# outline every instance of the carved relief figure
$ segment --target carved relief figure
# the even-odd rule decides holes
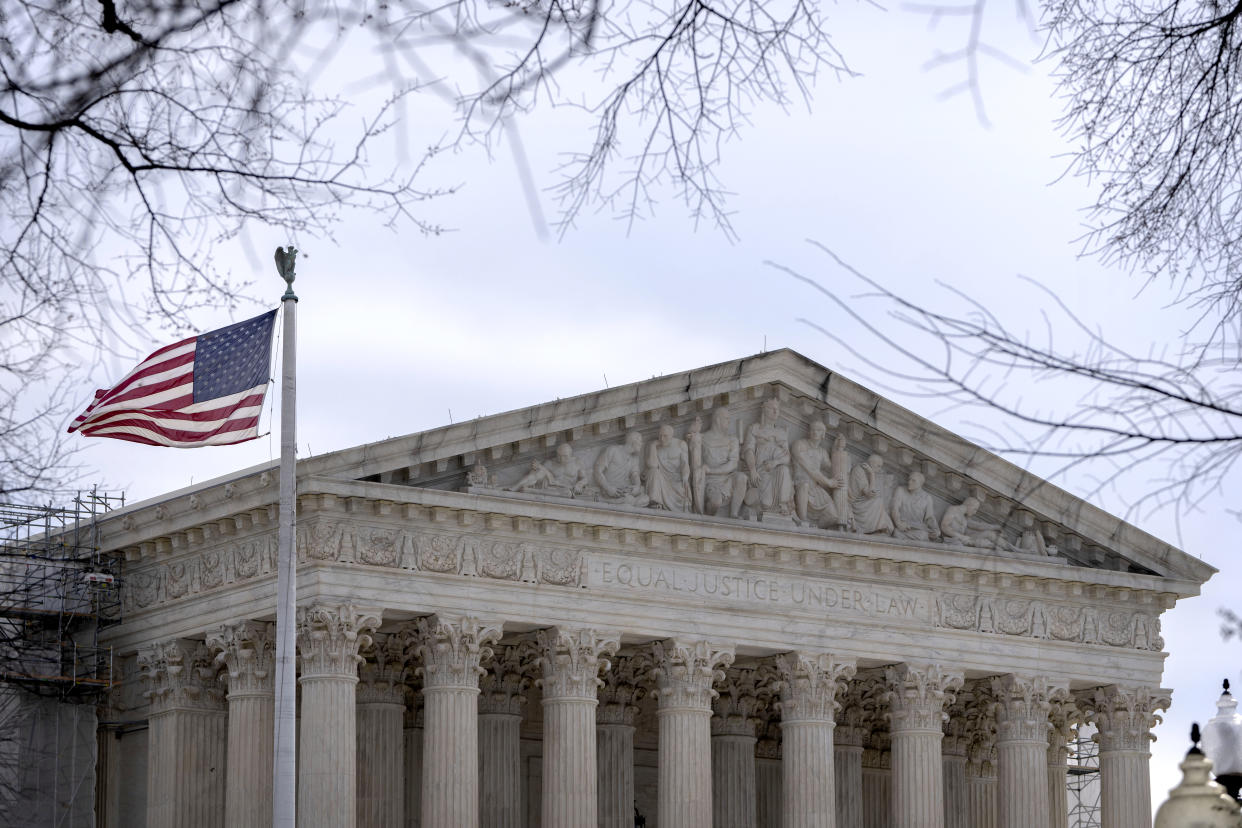
[[[701,444],[698,469],[703,481],[703,503],[701,509],[702,514],[717,515],[727,505],[729,517],[738,518],[747,492],[747,475],[739,469],[740,443],[732,431],[732,416],[727,408],[720,407],[713,411],[711,428],[695,441]]]
[[[495,474],[489,474],[487,467],[481,461],[475,463],[471,469],[467,474],[467,484],[472,487],[482,487],[495,486],[497,481]]]
[[[893,495],[891,511],[895,535],[902,538],[925,541],[939,539],[940,529],[934,513],[932,497],[923,489],[924,476],[921,472],[915,471],[910,473],[906,487],[897,489]]]
[[[821,528],[844,529],[849,520],[845,510],[840,508],[839,495],[845,494],[846,482],[842,469],[835,468],[830,453],[822,446],[827,430],[823,421],[815,420],[809,425],[809,436],[795,441],[793,445],[795,508],[798,519],[805,524],[812,524]],[[838,436],[834,449],[834,455],[838,444],[843,452],[844,438]]]
[[[538,491],[565,497],[574,497],[584,493],[590,482],[586,470],[581,463],[574,455],[571,444],[563,443],[558,446],[556,459],[544,464],[536,460],[532,461],[530,469],[526,475],[508,490],[517,492]]]
[[[691,475],[692,508],[695,513],[703,514],[704,504],[704,495],[705,473],[702,466],[702,418],[696,415],[685,435],[688,450]]]
[[[980,506],[980,501],[971,495],[960,504],[948,506],[940,524],[941,532],[946,543],[964,546],[994,549],[1000,531],[982,521],[973,518]]]
[[[1017,544],[1010,544],[1013,551],[1024,554],[1033,555],[1048,556],[1049,552],[1041,532],[1033,529],[1026,529],[1022,534]]]
[[[594,483],[599,489],[601,498],[607,501],[635,506],[644,506],[650,501],[641,483],[641,463],[643,439],[639,431],[629,431],[622,445],[611,445],[601,451],[594,465]]]
[[[666,424],[660,427],[658,439],[649,446],[646,466],[647,482],[647,492],[653,507],[680,512],[688,511],[691,503],[689,454],[686,442],[675,437],[672,425]]]
[[[877,454],[871,454],[866,462],[855,467],[850,471],[848,492],[855,531],[864,534],[892,534],[894,526],[885,503],[881,487],[882,457]]]
[[[790,455],[787,432],[779,425],[780,405],[778,399],[769,399],[763,403],[759,420],[748,428],[742,453],[750,473],[747,505],[759,508],[763,512],[773,511],[783,515],[792,515],[794,510],[794,491],[790,465]]]

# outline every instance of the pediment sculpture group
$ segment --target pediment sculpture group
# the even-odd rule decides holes
[[[807,436],[789,443],[786,426],[781,425],[781,402],[774,398],[764,401],[758,420],[745,429],[744,440],[735,434],[732,412],[724,406],[713,409],[710,429],[702,430],[702,417],[695,417],[683,437],[677,438],[673,424],[661,425],[656,441],[645,444],[642,433],[631,429],[620,443],[603,447],[592,467],[578,459],[570,442],[559,444],[554,460],[533,460],[524,475],[506,490],[713,516],[784,521],[808,527],[990,549],[1006,549],[1028,554],[1049,554],[1041,533],[1029,529],[1016,544],[1005,541],[1000,528],[975,517],[981,503],[973,496],[948,506],[939,518],[920,471],[910,471],[905,484],[888,496],[881,486],[884,459],[874,452],[863,462],[852,466],[842,434],[827,443],[827,427],[821,419],[810,422]],[[480,462],[467,475],[471,486],[495,487],[495,479]]]

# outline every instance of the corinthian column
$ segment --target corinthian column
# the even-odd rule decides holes
[[[874,719],[875,708],[866,695],[867,682],[853,680],[841,701],[833,734],[833,759],[836,799],[836,828],[863,828],[863,754]]]
[[[421,828],[421,803],[423,732],[423,715],[421,689],[407,686],[407,705],[404,712],[403,732],[404,776],[403,784],[404,800],[404,828]]]
[[[968,823],[971,828],[997,828],[996,728],[994,712],[997,702],[989,679],[970,682],[963,692],[966,726],[967,760],[965,765]]]
[[[763,725],[756,747],[756,783],[757,823],[764,828],[782,828],[782,801],[783,787],[779,723],[769,718]]]
[[[944,779],[945,813],[945,828],[970,828],[967,800],[966,757],[968,742],[966,735],[967,725],[963,700],[959,694],[957,701],[949,710],[943,729],[942,756]]]
[[[724,676],[719,668],[731,665],[733,658],[733,648],[702,641],[668,641],[654,643],[653,649],[659,731],[658,825],[682,828],[711,828],[712,812],[710,730],[712,684]]]
[[[1080,716],[1075,700],[1067,695],[1055,698],[1051,702],[1047,757],[1050,815],[1049,828],[1068,828],[1068,802],[1067,783],[1069,743],[1073,735],[1073,728]]]
[[[939,666],[903,664],[885,671],[889,690],[890,728],[893,773],[892,778],[893,823],[904,828],[944,828],[943,764],[941,756],[942,724],[946,706],[952,703],[954,691],[962,686],[962,675],[943,671]]]
[[[502,624],[484,622],[472,617],[435,615],[419,619],[402,630],[402,636],[410,636],[412,649],[422,661],[424,734],[421,795],[421,823],[424,828],[479,828],[478,746],[478,706],[480,663],[492,656],[488,644],[499,640]]]
[[[756,729],[760,722],[758,715],[762,707],[761,694],[762,677],[756,669],[747,667],[728,670],[713,707],[711,723],[713,828],[757,828]]]
[[[1025,828],[1048,825],[1050,820],[1050,807],[1047,783],[1047,750],[1049,725],[1050,699],[1057,691],[1043,677],[1024,677],[1011,674],[994,679],[992,683],[997,702],[995,709],[998,786],[998,828]]]
[[[138,663],[150,701],[148,751],[147,825],[184,828],[224,828],[225,776],[227,725],[223,696],[210,653],[202,642],[174,639],[159,643],[138,654]]]
[[[1151,728],[1161,720],[1155,711],[1167,709],[1170,703],[1170,691],[1112,685],[1080,694],[1079,698],[1090,720],[1098,728],[1099,758],[1101,782],[1101,828],[1146,828],[1151,825],[1150,773],[1149,769]]]
[[[399,635],[377,637],[377,645],[361,668],[361,679],[357,687],[357,811],[359,828],[392,828],[403,825],[405,799],[403,794],[404,772],[403,722],[404,716],[404,680],[407,672],[403,641]]]
[[[604,684],[599,693],[599,702],[596,712],[598,802],[598,828],[634,828],[634,722],[638,709],[637,704],[646,694],[641,678],[650,668],[650,659],[642,655],[623,655],[614,659],[611,668],[604,676]]]
[[[833,765],[833,729],[835,725],[836,697],[856,671],[853,663],[841,661],[831,654],[797,652],[777,656],[776,667],[779,679],[781,722],[783,745],[783,825],[787,828],[834,828],[836,809],[835,776]]]
[[[542,779],[542,825],[546,828],[579,828],[596,824],[598,816],[597,752],[595,722],[600,669],[609,667],[603,656],[615,653],[619,645],[618,636],[587,629],[554,628],[537,633],[543,676],[541,683],[544,724]]]
[[[490,663],[480,681],[478,726],[479,730],[480,806],[480,828],[520,828],[521,776],[520,731],[526,691],[532,682],[527,673],[531,648],[525,644],[497,645]]]
[[[274,748],[274,629],[272,624],[246,621],[223,627],[207,636],[207,646],[215,654],[215,663],[224,665],[227,684],[228,724],[224,824],[233,828],[266,828],[271,825]]]
[[[863,828],[892,828],[891,742],[887,731],[872,731],[864,747],[862,762],[863,813]]]
[[[299,828],[355,828],[357,812],[356,699],[357,669],[360,661],[359,650],[372,642],[369,632],[380,624],[379,610],[360,610],[349,604],[299,607],[297,617],[301,696],[299,749],[298,814]]]

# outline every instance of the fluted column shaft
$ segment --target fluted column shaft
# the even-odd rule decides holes
[[[833,753],[836,799],[836,828],[863,828],[863,799],[862,762],[863,748],[861,744],[835,744]],[[839,728],[834,732],[834,736],[840,732]]]
[[[782,828],[783,787],[782,766],[778,736],[780,728],[773,722],[769,721],[765,726],[756,748],[756,800],[757,824],[762,828]]]
[[[139,666],[151,700],[148,742],[148,824],[196,828],[224,828],[225,776],[228,725],[223,700],[210,652],[201,642],[175,639],[160,643],[139,654]]]
[[[1049,790],[1046,784],[1050,699],[1054,691],[1045,678],[1008,675],[992,681],[997,702],[994,714],[996,719],[997,785],[998,828],[1025,828],[1048,825],[1050,820]]]
[[[777,657],[777,670],[780,676],[780,695],[784,794],[783,823],[787,828],[836,828],[836,804],[833,740],[837,694],[845,691],[844,685],[855,673],[854,663],[842,661],[829,654],[791,653]]]
[[[875,748],[864,748],[862,775],[863,821],[864,828],[892,828],[892,818],[891,754],[886,750]],[[884,740],[887,745],[887,734],[884,734]]]
[[[615,652],[619,645],[618,637],[585,629],[554,628],[540,631],[537,637],[543,671],[541,682],[544,726],[542,777],[543,781],[541,825],[545,828],[577,828],[596,824],[598,816],[596,713],[600,669],[609,665],[604,656]]]
[[[1152,821],[1149,771],[1151,729],[1158,721],[1155,711],[1166,709],[1171,701],[1169,691],[1113,686],[1098,689],[1082,700],[1098,730],[1101,795],[1101,828],[1149,828]]]
[[[530,644],[497,646],[482,678],[479,700],[479,750],[480,828],[518,828],[522,823],[520,730],[526,691],[532,682],[527,673],[531,668],[534,651]]]
[[[272,820],[272,794],[274,751],[274,712],[275,638],[273,625],[248,621],[224,626],[207,636],[207,647],[215,654],[215,663],[224,665],[227,684],[228,722],[224,823],[231,828],[268,828]]]
[[[404,717],[403,742],[404,762],[403,766],[404,778],[403,782],[404,806],[404,828],[419,828],[421,820],[422,753],[423,749],[422,704],[420,692],[416,702],[416,711],[407,710]]]
[[[404,824],[405,797],[402,789],[405,776],[403,733],[404,706],[403,691],[401,685],[365,682],[360,685],[357,707],[357,808],[358,828],[388,828]]]
[[[732,663],[732,649],[702,641],[666,641],[653,644],[654,663],[653,674],[656,680],[658,705],[659,747],[658,825],[682,828],[711,828],[712,812],[711,755],[710,732],[712,684],[724,676],[718,668]]]
[[[995,776],[973,775],[967,775],[967,809],[970,828],[997,828],[997,780]]]
[[[633,828],[635,798],[634,775],[634,722],[638,709],[637,704],[646,694],[645,683],[651,665],[650,658],[644,654],[625,654],[612,659],[611,668],[604,674],[604,682],[598,693],[598,705],[596,709],[598,819],[598,828]]]
[[[727,670],[713,706],[713,716],[711,721],[713,822],[714,828],[757,828],[757,784],[755,758],[757,739],[756,732],[761,720],[756,716],[761,708],[760,693],[764,675],[754,668],[735,668]]]
[[[356,688],[360,649],[371,644],[369,632],[379,625],[379,612],[360,610],[348,605],[316,605],[298,609],[298,640],[301,696],[298,777],[298,828],[355,828],[357,823]]]
[[[1068,828],[1068,768],[1064,749],[1056,750],[1060,754],[1059,759],[1053,756],[1053,750],[1049,749],[1048,775],[1050,828]]]
[[[945,828],[969,828],[967,806],[966,775],[965,771],[966,759],[964,755],[947,753],[942,756],[944,780],[945,802]]]
[[[904,828],[944,828],[945,813],[941,748],[944,709],[952,700],[951,692],[962,686],[961,676],[941,671],[936,665],[919,666],[902,665],[886,670],[886,679],[889,686],[890,728],[892,763],[892,821]]]
[[[478,721],[479,744],[480,828],[517,828],[521,825],[520,794],[521,763],[520,750],[520,715],[493,712],[479,714]]]
[[[422,660],[424,728],[421,798],[421,828],[479,828],[478,706],[480,663],[491,656],[490,644],[500,637],[501,625],[468,617],[433,616],[419,619],[407,629],[415,653]]]

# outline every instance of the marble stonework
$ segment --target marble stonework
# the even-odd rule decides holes
[[[300,725],[303,780],[301,826],[632,826],[635,805],[650,826],[1015,826],[1032,813],[1055,828],[1066,722],[1090,721],[1101,731],[1104,825],[1142,826],[1149,726],[1163,706],[1161,615],[1209,579],[1214,569],[790,351],[781,351],[303,460],[298,465]],[[109,642],[136,670],[126,686],[128,716],[152,725],[106,752],[121,768],[149,762],[144,808],[114,782],[101,800],[129,826],[154,828],[172,814],[186,825],[260,824],[270,798],[266,655],[274,606],[277,481],[266,465],[120,510],[101,524],[103,548],[124,558],[123,621],[108,630]]]

